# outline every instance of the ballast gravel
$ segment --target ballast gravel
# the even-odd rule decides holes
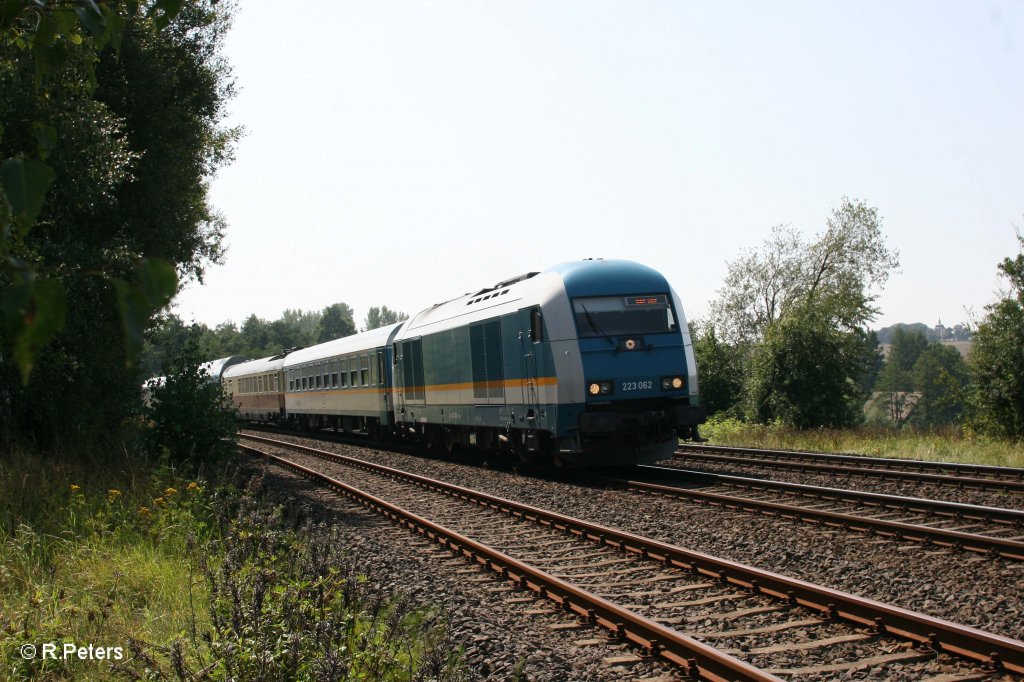
[[[929,550],[913,543],[873,538],[854,533],[701,506],[692,503],[625,491],[609,490],[524,476],[513,472],[314,439],[277,435],[276,438],[405,470],[584,519],[789,576],[806,580],[1015,639],[1024,639],[1024,563],[947,550]],[[924,492],[903,490],[898,493],[925,496]]]

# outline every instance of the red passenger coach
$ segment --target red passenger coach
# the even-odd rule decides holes
[[[285,407],[283,368],[287,353],[233,365],[224,371],[222,382],[225,394],[237,410],[239,418],[247,421],[273,423],[284,419]]]

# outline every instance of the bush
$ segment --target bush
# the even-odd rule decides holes
[[[237,420],[224,399],[220,383],[210,381],[210,377],[201,369],[194,343],[190,342],[172,364],[164,384],[153,389],[151,401],[145,412],[150,422],[149,441],[154,450],[167,452],[172,460],[197,466],[222,459],[234,452],[237,439]]]

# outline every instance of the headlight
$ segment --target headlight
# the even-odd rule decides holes
[[[591,396],[608,395],[613,392],[613,384],[609,381],[596,381],[588,384],[588,391]]]
[[[662,390],[677,390],[682,388],[686,385],[682,376],[669,376],[667,377],[662,377],[661,382]]]

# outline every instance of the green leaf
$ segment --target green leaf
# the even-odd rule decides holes
[[[83,0],[80,4],[76,4],[75,11],[82,25],[95,37],[102,37],[105,33],[107,29],[103,14],[99,8],[93,0]]]
[[[57,134],[56,129],[51,126],[38,122],[33,122],[32,127],[33,133],[36,139],[38,152],[41,159],[45,160],[56,146],[57,142]]]
[[[119,56],[124,30],[126,23],[125,19],[107,5],[103,5],[102,9],[108,29],[107,35],[114,50],[116,56]]]
[[[37,86],[41,83],[53,64],[52,48],[58,27],[50,12],[41,13],[35,32],[31,34],[32,45],[36,70],[36,82]]]
[[[173,265],[165,260],[143,258],[136,269],[135,283],[131,284],[119,279],[113,280],[121,314],[125,342],[126,364],[131,367],[136,364],[141,354],[143,343],[143,336],[152,314],[167,305],[177,290],[177,276]]]
[[[30,273],[16,278],[16,282],[4,291],[0,305],[3,316],[3,326],[13,348],[13,356],[22,376],[23,383],[27,383],[39,351],[63,328],[66,314],[66,293],[60,280],[48,278],[39,278]]]
[[[148,14],[153,17],[155,25],[160,29],[165,27],[177,16],[181,9],[183,4],[183,0],[156,0],[151,7]]]
[[[53,15],[59,26],[61,33],[66,35],[72,33],[76,29],[78,22],[76,15],[68,11],[54,11]]]
[[[13,217],[18,224],[21,233],[24,234],[35,221],[43,205],[46,193],[55,176],[53,170],[43,162],[30,159],[6,159],[0,168],[3,190],[10,206]]]

